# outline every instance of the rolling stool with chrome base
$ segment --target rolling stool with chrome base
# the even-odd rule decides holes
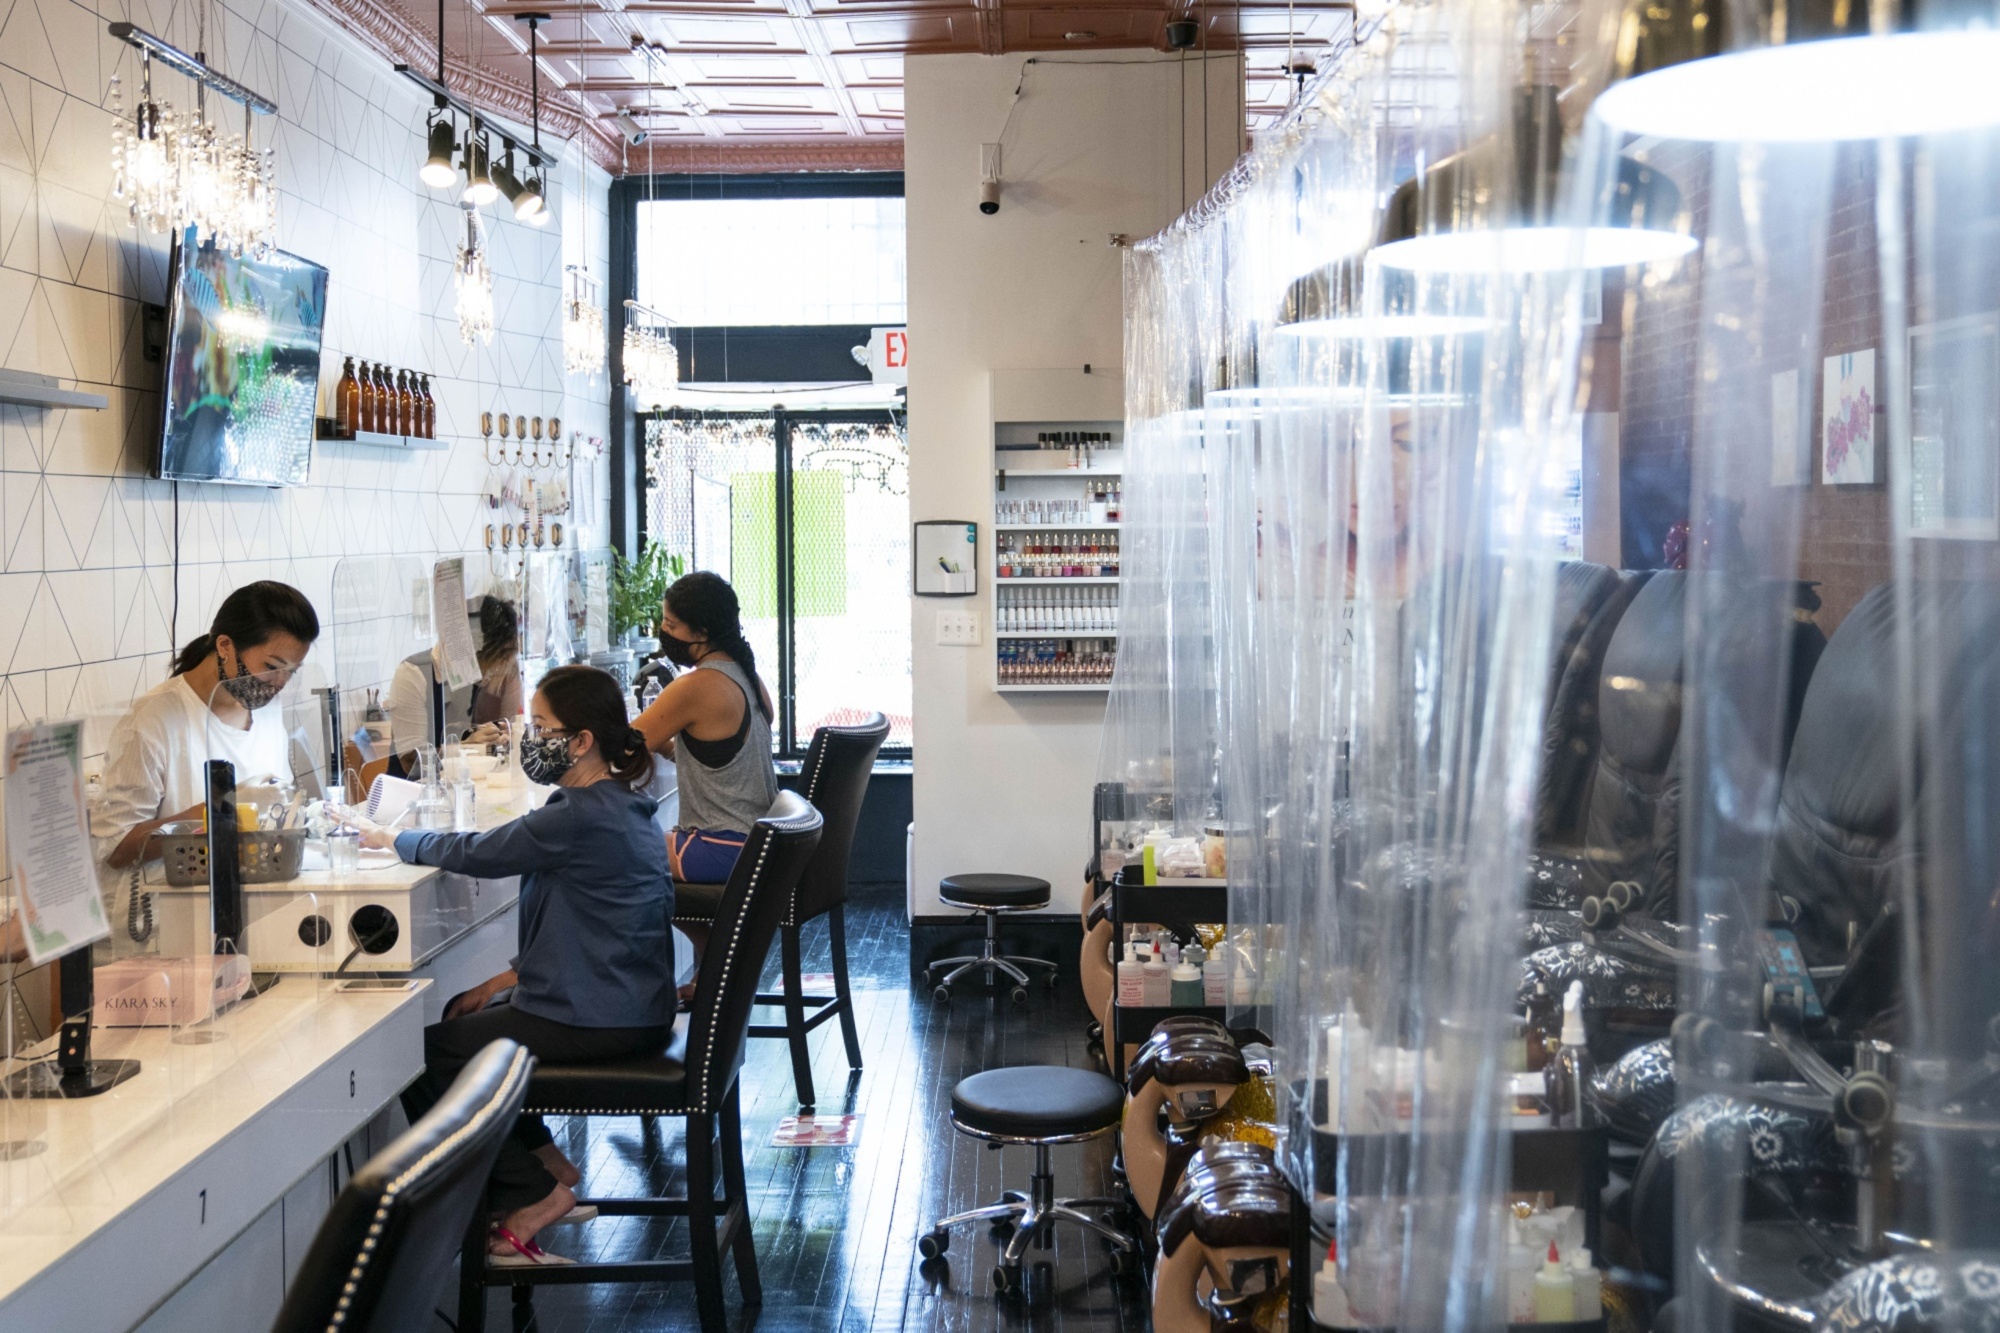
[[[1056,982],[1056,964],[1046,960],[1001,954],[998,927],[1000,913],[1046,908],[1050,900],[1050,883],[1040,878],[1006,874],[963,874],[944,877],[940,882],[940,899],[945,905],[967,909],[985,917],[985,933],[980,954],[939,960],[926,966],[926,978],[938,1000],[950,1000],[950,986],[970,970],[982,969],[989,986],[997,970],[1015,982],[1011,995],[1016,1004],[1026,1002],[1029,977],[1023,967],[1046,968],[1045,982],[1052,989]],[[952,969],[940,982],[935,978],[938,970]]]
[[[1094,1071],[1055,1066],[1022,1066],[985,1071],[958,1082],[952,1093],[951,1123],[958,1132],[998,1145],[1024,1144],[1035,1148],[1035,1163],[1028,1194],[1008,1190],[999,1203],[947,1217],[918,1239],[918,1248],[925,1261],[941,1261],[949,1246],[949,1228],[969,1221],[988,1220],[997,1228],[1012,1228],[991,1279],[996,1296],[1023,1292],[1022,1262],[1030,1248],[1052,1249],[1054,1225],[1061,1221],[1100,1235],[1110,1246],[1112,1271],[1120,1275],[1137,1271],[1140,1262],[1136,1241],[1112,1225],[1087,1215],[1082,1209],[1126,1212],[1126,1202],[1109,1198],[1060,1199],[1055,1196],[1050,1154],[1052,1145],[1081,1142],[1107,1134],[1121,1122],[1125,1093],[1115,1081]]]

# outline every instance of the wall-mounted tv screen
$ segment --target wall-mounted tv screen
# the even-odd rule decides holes
[[[328,273],[324,267],[274,249],[262,257],[233,257],[209,244],[196,246],[176,244],[168,306],[168,346],[161,440],[154,473],[161,478],[270,486],[301,485],[309,478]]]

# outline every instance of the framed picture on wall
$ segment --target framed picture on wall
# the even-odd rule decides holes
[[[914,523],[913,554],[913,592],[919,596],[968,596],[977,592],[977,522],[929,520]]]
[[[1876,481],[1876,401],[1875,350],[1867,349],[1824,358],[1821,422],[1822,459],[1821,482],[1828,486],[1872,484]]]
[[[1800,369],[1794,368],[1771,375],[1771,427],[1772,431],[1771,486],[1803,486],[1811,484],[1812,456],[1809,409]]]
[[[1986,314],[1909,329],[1909,532],[1914,537],[1959,540],[2000,540],[2000,382],[2000,315]]]

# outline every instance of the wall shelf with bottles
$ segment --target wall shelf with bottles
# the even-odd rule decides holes
[[[996,693],[1100,693],[1108,689],[1117,651],[1120,525],[1122,521],[1123,423],[1116,421],[996,421],[995,426],[991,601]]]

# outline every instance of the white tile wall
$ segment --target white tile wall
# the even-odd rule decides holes
[[[110,409],[97,412],[0,406],[0,722],[110,709],[164,677],[178,587],[178,638],[195,636],[227,590],[252,578],[277,577],[302,587],[328,617],[333,567],[344,555],[471,552],[476,569],[491,568],[484,544],[490,469],[477,430],[481,409],[563,419],[591,436],[607,435],[606,386],[565,379],[559,303],[563,265],[587,256],[601,283],[607,276],[606,176],[592,167],[579,187],[576,154],[559,166],[552,196],[558,218],[543,230],[516,224],[502,207],[486,209],[500,329],[492,344],[466,349],[456,331],[450,270],[462,223],[454,202],[418,184],[427,99],[371,52],[297,0],[219,0],[207,9],[210,60],[280,105],[276,124],[260,117],[258,135],[278,149],[280,246],[330,268],[323,387],[331,388],[346,354],[432,371],[448,451],[403,455],[353,446],[318,446],[309,487],[275,490],[183,484],[174,488],[145,476],[157,429],[159,368],[140,354],[140,302],[164,300],[168,239],[133,229],[111,193],[109,87],[114,74],[136,95],[137,53],[106,34],[108,22],[127,19],[193,51],[203,8],[190,0],[0,0],[0,367],[63,376],[110,394]],[[192,86],[171,71],[155,70],[155,97],[188,105]],[[580,545],[602,539],[603,513],[575,513],[564,524]],[[603,464],[580,490],[602,501]]]

